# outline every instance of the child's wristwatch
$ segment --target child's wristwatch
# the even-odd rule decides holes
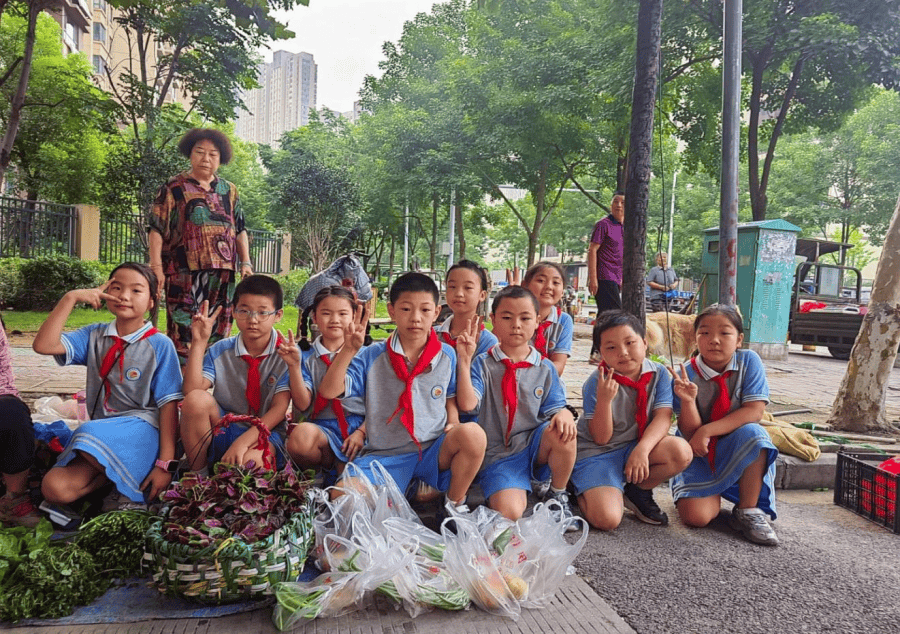
[[[175,474],[178,470],[179,466],[179,460],[174,460],[164,461],[156,458],[155,466],[171,474]]]

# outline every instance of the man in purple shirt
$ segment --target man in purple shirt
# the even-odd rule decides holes
[[[587,255],[588,271],[588,290],[596,297],[598,319],[604,311],[621,308],[621,290],[623,263],[623,247],[624,193],[617,190],[613,196],[609,215],[596,223],[592,235]]]

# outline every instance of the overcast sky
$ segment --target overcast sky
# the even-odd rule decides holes
[[[378,62],[383,59],[382,44],[386,41],[397,42],[402,32],[403,24],[421,12],[429,12],[436,0],[311,0],[308,7],[301,6],[290,12],[276,14],[287,20],[288,28],[296,34],[293,40],[275,42],[271,48],[260,51],[266,62],[272,62],[272,53],[278,49],[295,53],[303,51],[313,54],[318,68],[317,107],[325,106],[338,111],[350,111],[366,74],[379,75]]]

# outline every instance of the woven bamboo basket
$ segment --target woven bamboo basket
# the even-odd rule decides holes
[[[161,530],[165,522],[166,511],[153,523],[148,531],[143,559],[145,567],[153,571],[153,580],[161,592],[198,602],[219,604],[273,595],[273,585],[278,582],[295,580],[303,569],[314,535],[312,524],[313,508],[308,496],[305,510],[295,514],[277,531],[265,539],[249,545],[239,538],[232,537],[202,549],[167,541],[162,537]]]

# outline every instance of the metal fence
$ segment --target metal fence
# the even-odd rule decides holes
[[[117,218],[101,219],[100,228],[99,260],[104,263],[119,263],[127,261],[142,262],[148,262],[148,237],[146,227],[146,222],[142,214],[128,214]]]
[[[33,258],[49,256],[74,256],[76,252],[76,238],[77,214],[74,206],[62,205],[36,201],[32,201],[9,197],[0,197],[0,257],[12,257]]]
[[[247,229],[251,259],[254,265],[254,273],[276,274],[281,272],[282,242],[282,237],[279,233],[257,230]]]

